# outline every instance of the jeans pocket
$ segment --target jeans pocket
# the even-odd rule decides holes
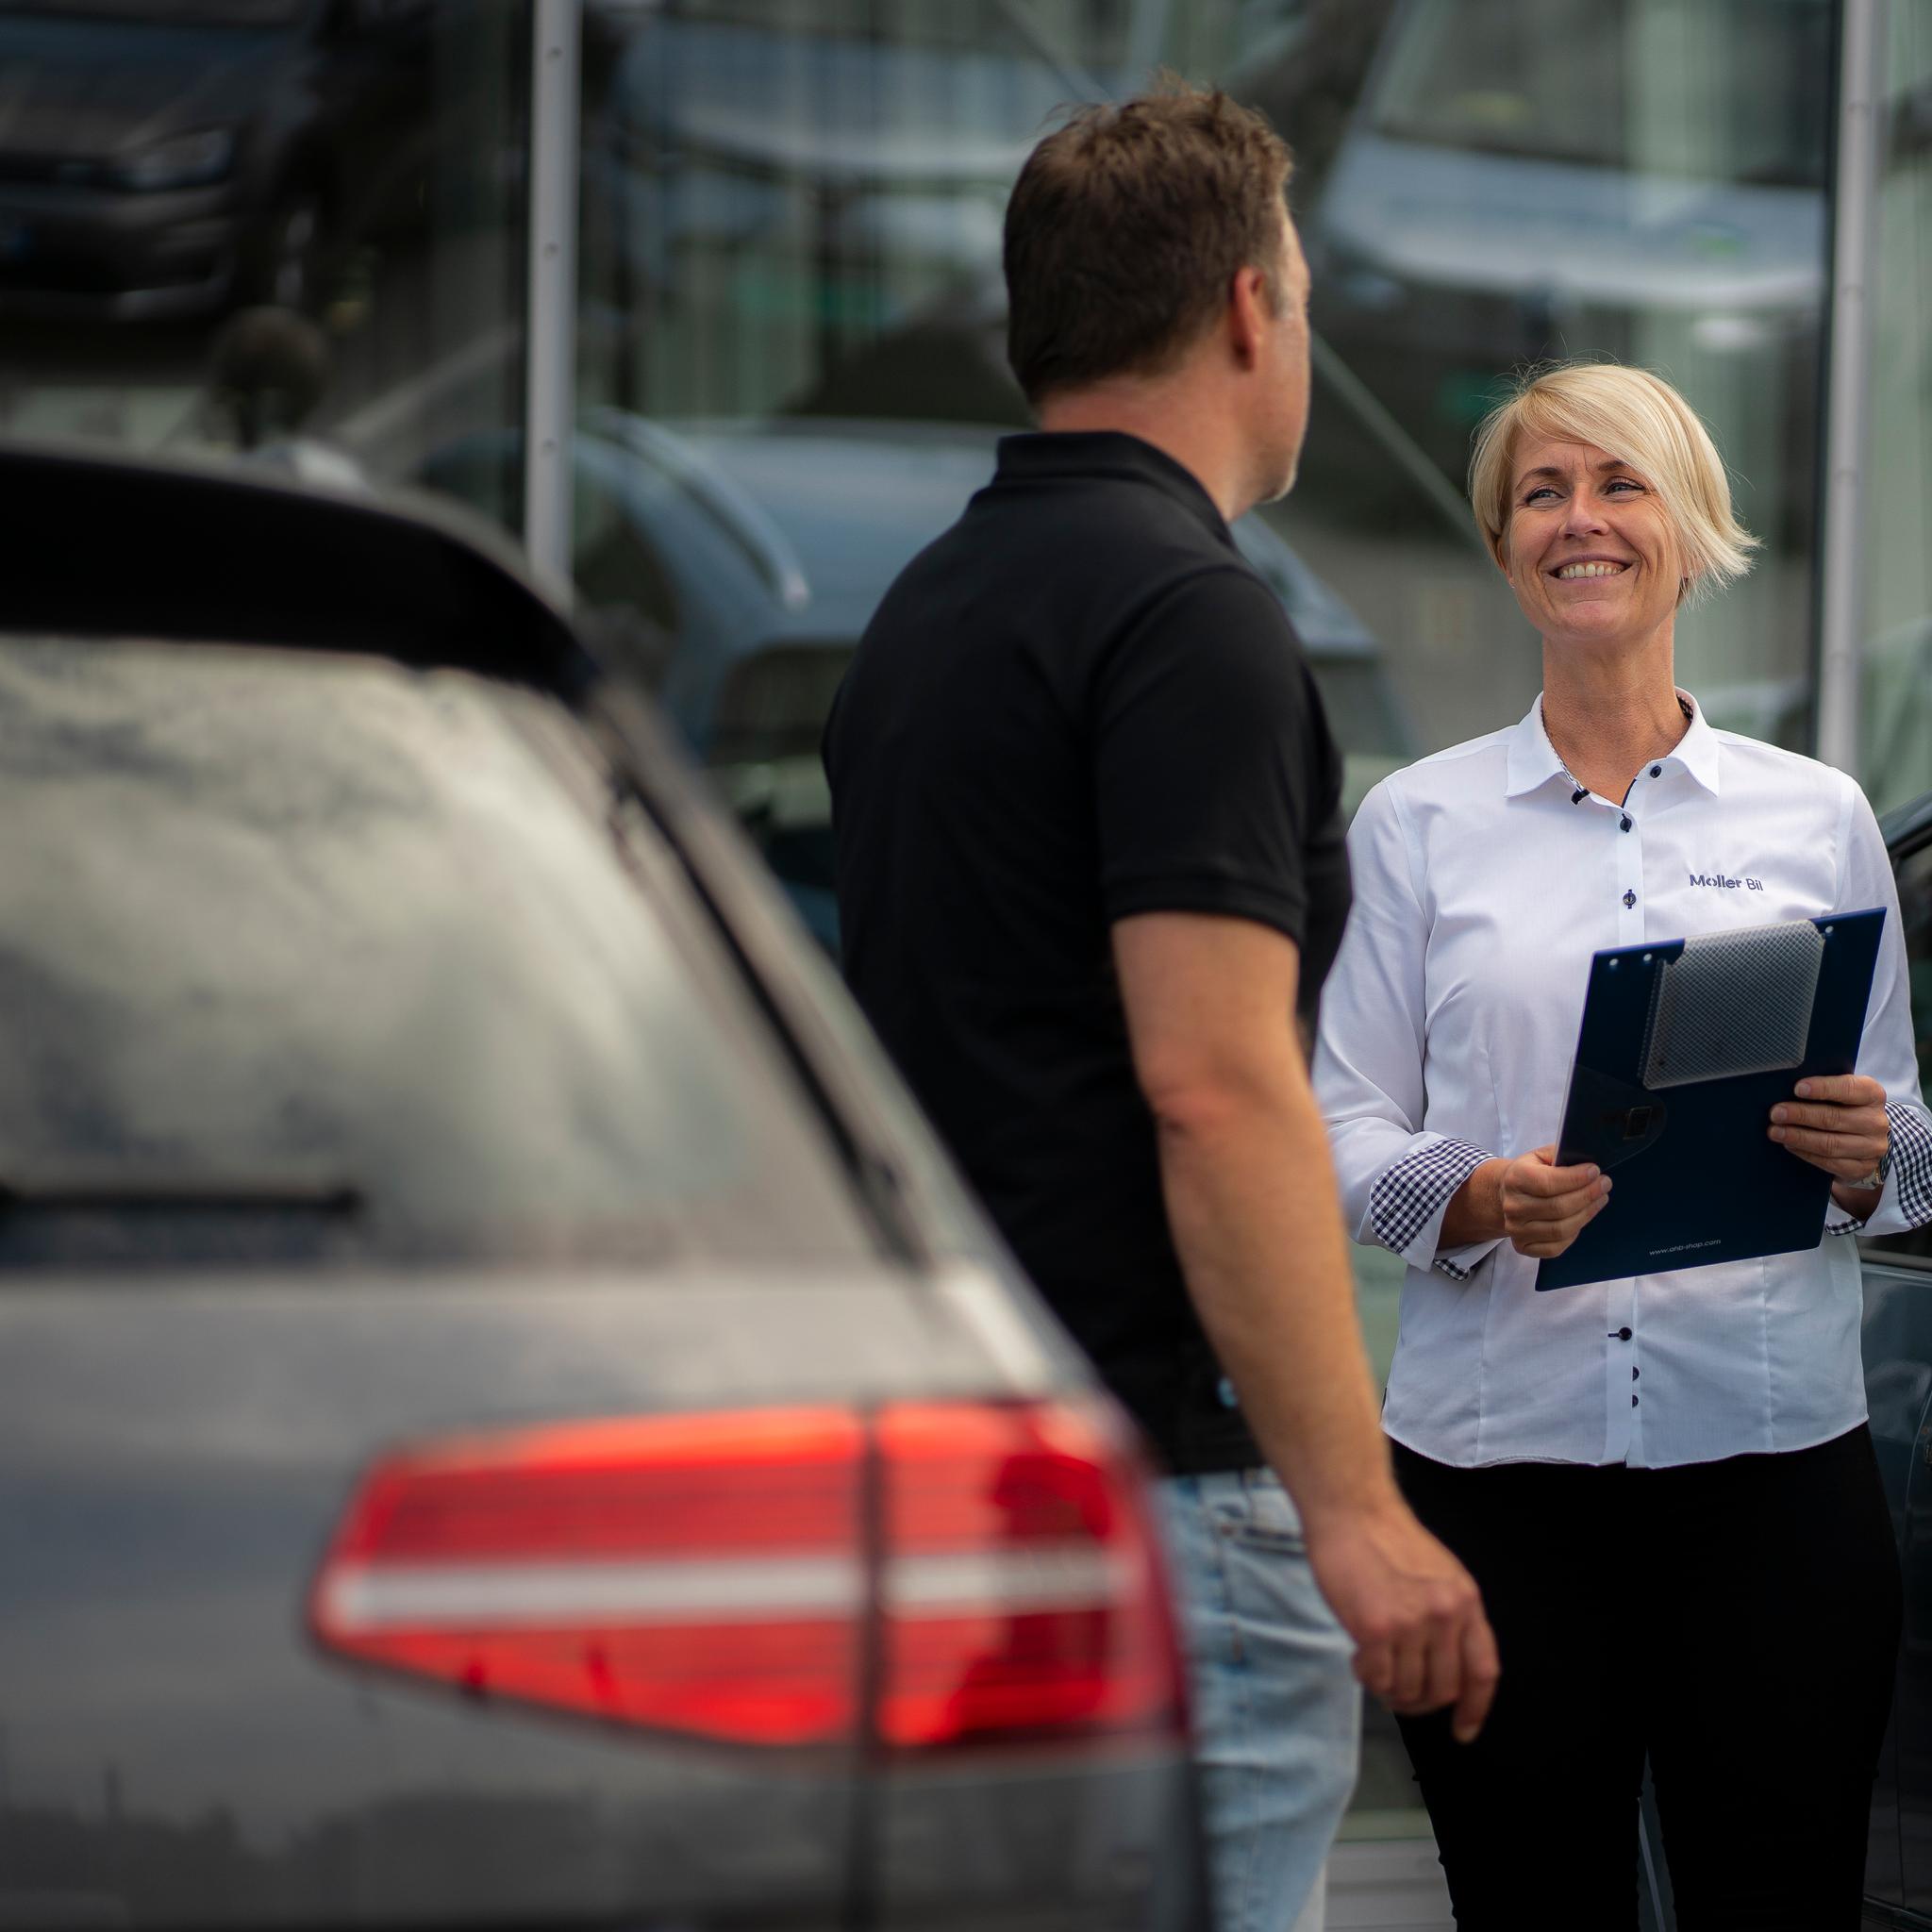
[[[1233,1472],[1218,1483],[1214,1492],[1206,1499],[1219,1534],[1249,1547],[1297,1555],[1305,1554],[1306,1544],[1298,1512],[1279,1480],[1270,1470]]]

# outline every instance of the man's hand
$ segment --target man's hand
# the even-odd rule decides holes
[[[1346,1514],[1308,1535],[1309,1560],[1324,1597],[1357,1645],[1354,1670],[1361,1683],[1401,1715],[1417,1714],[1454,1704],[1453,1734],[1464,1743],[1476,1737],[1489,1711],[1500,1673],[1497,1648],[1474,1580],[1451,1553],[1424,1529],[1400,1499],[1378,1510]]]
[[[1835,1197],[1854,1213],[1869,1213],[1877,1197],[1874,1191],[1857,1189],[1855,1184],[1875,1173],[1890,1145],[1883,1086],[1868,1076],[1813,1076],[1796,1084],[1796,1102],[1780,1103],[1771,1109],[1770,1137],[1798,1157],[1833,1175]]]

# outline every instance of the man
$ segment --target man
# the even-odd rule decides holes
[[[1017,1254],[1174,1470],[1163,1495],[1188,1620],[1219,1923],[1242,1932],[1320,1926],[1324,1857],[1356,1774],[1359,1679],[1402,1711],[1455,1705],[1458,1735],[1474,1735],[1496,1682],[1495,1650],[1472,1581],[1409,1513],[1395,1489],[1360,1341],[1325,1140],[1298,1041],[1339,942],[1348,899],[1337,756],[1307,665],[1277,601],[1238,554],[1226,523],[1291,486],[1307,414],[1307,271],[1284,205],[1290,155],[1262,120],[1219,94],[1177,88],[1081,115],[1040,143],[1021,173],[1006,218],[1010,359],[1041,431],[1003,440],[995,480],[894,583],[862,641],[826,730],[847,974],[859,999]]]

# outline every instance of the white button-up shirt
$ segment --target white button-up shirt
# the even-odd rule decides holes
[[[1882,905],[1888,912],[1857,1066],[1887,1091],[1894,1165],[1877,1208],[1864,1224],[1828,1208],[1830,1232],[1890,1231],[1932,1221],[1932,1128],[1918,1086],[1905,957],[1892,874],[1873,813],[1857,785],[1837,770],[1693,719],[1676,749],[1645,766],[1622,802],[1578,791],[1549,742],[1538,703],[1518,725],[1427,758],[1372,790],[1350,830],[1355,908],[1323,998],[1315,1074],[1350,1231],[1408,1261],[1383,1421],[1391,1437],[1433,1459],[1461,1467],[1521,1460],[1665,1466],[1811,1446],[1865,1419],[1857,1243],[1825,1239],[1816,1250],[1536,1292],[1537,1263],[1505,1241],[1444,1249],[1440,1237],[1448,1201],[1484,1158],[1517,1156],[1558,1139],[1593,951]]]

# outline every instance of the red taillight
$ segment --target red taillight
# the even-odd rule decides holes
[[[311,1624],[324,1645],[349,1656],[447,1681],[469,1690],[596,1714],[615,1721],[762,1744],[819,1744],[853,1734],[865,1576],[859,1560],[864,1429],[857,1416],[830,1409],[584,1424],[461,1440],[391,1457],[371,1472],[355,1499],[311,1593]]]
[[[471,1690],[738,1744],[812,1745],[873,1739],[887,1747],[921,1749],[979,1741],[1178,1732],[1183,1721],[1179,1672],[1161,1567],[1139,1467],[1101,1411],[1077,1406],[956,1404],[891,1406],[870,1417],[833,1407],[590,1423],[480,1436],[401,1453],[379,1463],[359,1488],[313,1588],[310,1624],[328,1650]]]
[[[931,1746],[1027,1733],[1061,1737],[1157,1729],[1180,1724],[1177,1666],[1156,1538],[1144,1515],[1143,1487],[1097,1414],[1067,1407],[941,1406],[889,1407],[875,1424],[883,1474],[882,1688],[874,1723],[889,1746]]]

